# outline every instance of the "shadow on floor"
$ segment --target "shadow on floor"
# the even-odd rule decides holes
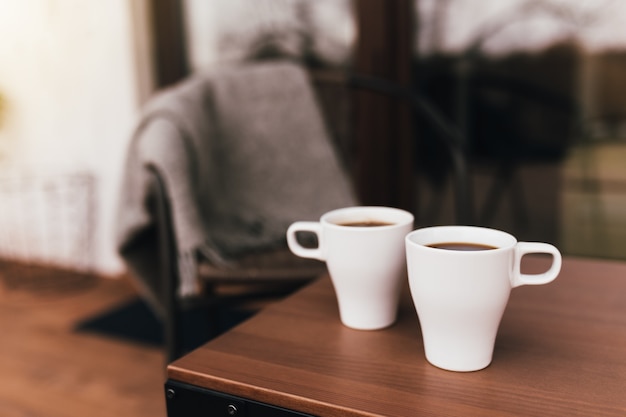
[[[163,333],[163,326],[158,318],[143,300],[136,298],[79,322],[74,329],[80,332],[89,332],[130,342],[158,347],[162,347],[164,342]],[[183,322],[184,348],[192,350],[211,339],[207,314],[203,308],[187,310],[183,315]],[[257,311],[247,310],[237,310],[224,307],[220,310],[218,328],[220,334],[226,331],[255,314]]]

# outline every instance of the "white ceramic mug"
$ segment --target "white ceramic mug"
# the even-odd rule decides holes
[[[522,285],[546,284],[554,280],[560,271],[562,261],[560,252],[552,244],[533,242],[518,242],[514,236],[499,230],[467,226],[439,226],[415,230],[406,236],[406,247],[409,285],[420,323],[426,357],[431,364],[444,369],[454,371],[473,371],[483,369],[491,363],[496,336],[512,288]],[[552,264],[546,272],[538,274],[521,274],[521,258],[528,253],[543,253],[552,255]],[[493,248],[481,250],[452,250],[430,246],[447,243],[485,245]]]
[[[413,228],[413,215],[407,211],[388,207],[374,207],[361,206],[338,209],[324,214],[319,222],[303,221],[293,223],[287,230],[287,239],[290,250],[297,256],[325,261],[336,293],[342,323],[348,327],[364,330],[380,329],[390,326],[396,319],[400,292],[403,282],[406,278],[406,261],[404,247],[404,238]],[[295,235],[300,232],[309,232],[317,235],[319,245],[315,248],[304,248]]]

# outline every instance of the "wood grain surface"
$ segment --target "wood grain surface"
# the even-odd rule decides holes
[[[134,299],[138,295],[127,279],[108,279],[55,269],[8,265],[0,263],[0,417],[105,417],[122,416],[145,417],[165,417],[166,413],[163,395],[164,367],[164,356],[161,349],[93,333],[77,332],[74,326],[84,319],[98,315]]]
[[[626,263],[567,258],[558,279],[549,285],[520,287],[513,290],[498,335],[492,364],[486,369],[470,373],[455,373],[436,368],[425,360],[418,320],[407,289],[404,292],[398,320],[392,327],[378,331],[358,331],[347,328],[340,323],[332,286],[328,278],[324,277],[282,302],[275,304],[233,330],[170,365],[167,374],[171,379],[320,416],[565,416],[626,416]],[[545,268],[545,259],[526,259],[524,269],[527,273]]]

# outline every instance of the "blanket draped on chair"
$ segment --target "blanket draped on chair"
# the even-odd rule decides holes
[[[354,193],[329,137],[306,73],[298,64],[287,62],[268,62],[245,65],[221,67],[205,73],[199,73],[155,95],[146,106],[129,145],[122,186],[117,227],[118,249],[132,273],[155,306],[159,309],[162,284],[149,266],[157,255],[142,247],[142,236],[156,224],[148,203],[151,199],[147,166],[152,165],[162,174],[168,191],[178,252],[181,296],[193,295],[198,287],[195,271],[196,253],[201,250],[217,263],[260,248],[269,248],[284,244],[286,228],[295,220],[316,220],[327,210],[356,204]]]

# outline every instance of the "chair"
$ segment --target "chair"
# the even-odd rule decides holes
[[[129,146],[119,212],[118,233],[119,250],[141,292],[163,321],[167,362],[171,361],[185,353],[182,313],[190,307],[203,306],[210,318],[211,334],[216,334],[217,313],[222,305],[284,295],[325,272],[325,265],[319,261],[297,258],[288,251],[285,241],[286,227],[295,220],[316,220],[325,210],[357,204],[353,190],[325,126],[306,73],[297,63],[273,61],[222,68],[205,74],[198,74],[158,94],[147,105]]]

